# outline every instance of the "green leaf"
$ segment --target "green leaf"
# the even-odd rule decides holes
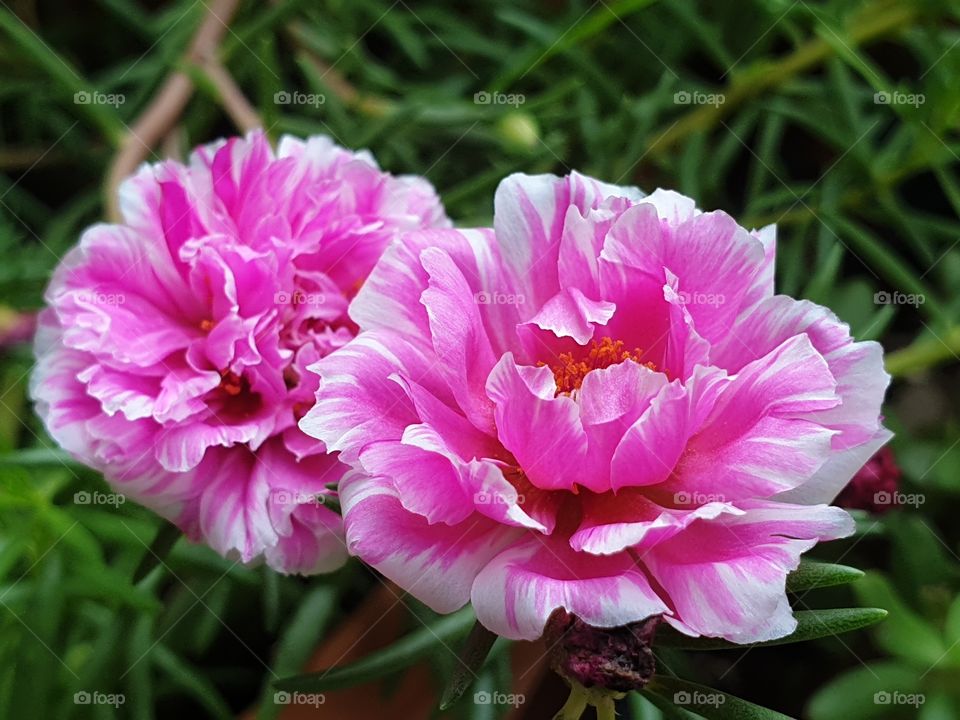
[[[294,615],[280,637],[272,667],[275,674],[287,674],[295,672],[305,664],[329,623],[336,605],[336,591],[331,586],[321,586],[311,591],[304,597]],[[261,696],[260,708],[257,716],[258,720],[271,720],[278,715],[283,707],[272,702],[273,690],[267,682]]]
[[[458,656],[459,662],[455,665],[453,674],[441,698],[439,707],[441,711],[449,709],[476,680],[477,674],[487,657],[498,636],[481,625],[478,620],[473,626]]]
[[[655,676],[643,693],[655,694],[670,701],[683,709],[691,710],[708,720],[794,720],[788,716],[757,705],[712,688],[678,678],[663,676]]]
[[[149,548],[142,558],[133,575],[133,583],[138,583],[142,580],[154,569],[162,563],[182,534],[178,527],[165,521],[157,531],[156,535]]]
[[[876,623],[887,617],[887,610],[876,608],[842,608],[840,609],[812,610],[797,611],[794,613],[798,623],[797,629],[790,635],[772,640],[747,644],[737,644],[723,639],[702,637],[688,637],[668,627],[663,627],[657,632],[656,642],[658,646],[690,650],[725,650],[772,646],[795,643],[853,631]]]
[[[807,709],[810,720],[871,720],[877,717],[878,707],[875,700],[883,700],[881,693],[902,693],[906,695],[917,692],[919,687],[919,673],[908,665],[896,662],[884,662],[860,666],[830,682],[815,693]]]
[[[405,668],[428,656],[439,648],[449,649],[449,645],[467,633],[475,619],[472,609],[468,607],[442,618],[431,626],[426,626],[407,635],[388,647],[353,663],[340,667],[331,668],[321,672],[305,674],[282,679],[274,683],[275,687],[281,690],[313,693],[348,687],[378,679]]]
[[[162,671],[178,686],[191,695],[206,709],[210,716],[222,720],[233,720],[234,716],[228,704],[218,690],[205,673],[200,672],[198,668],[192,666],[162,644],[157,644],[151,652],[151,658],[158,668]]]
[[[84,466],[73,458],[65,451],[58,448],[42,447],[37,447],[18,450],[0,455],[0,466],[7,465],[38,466],[46,465],[63,466],[70,468],[79,468]]]
[[[796,592],[845,584],[855,581],[864,576],[864,572],[852,567],[806,560],[802,560],[798,569],[790,574],[787,579],[786,588],[788,592]]]
[[[876,630],[874,634],[879,645],[890,654],[918,663],[926,667],[938,663],[943,659],[946,649],[939,632],[903,602],[890,583],[884,576],[874,573],[870,573],[854,588],[861,602],[882,605],[890,610],[890,616],[887,622]]]
[[[925,695],[925,700],[920,709],[918,720],[956,720],[960,712],[956,700],[944,691],[933,695]]]
[[[949,656],[951,665],[960,665],[960,595],[957,595],[952,602],[947,611],[944,628],[945,632],[945,639],[950,648]]]

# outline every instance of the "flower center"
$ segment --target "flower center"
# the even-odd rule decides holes
[[[221,371],[221,376],[220,389],[230,396],[236,396],[245,391],[249,391],[249,382],[243,377],[239,376],[232,371]]]
[[[651,362],[641,362],[643,351],[638,348],[631,350],[626,349],[623,341],[605,337],[598,341],[592,341],[586,356],[580,359],[575,359],[572,353],[560,353],[557,363],[549,365],[554,374],[558,394],[569,393],[580,388],[585,377],[592,370],[603,369],[630,360],[653,370],[657,367]],[[541,362],[537,366],[547,366],[547,363]]]
[[[207,398],[208,405],[213,411],[215,415],[228,423],[248,418],[258,412],[262,406],[262,399],[259,393],[253,391],[249,378],[229,370],[220,371],[221,380],[217,388]]]

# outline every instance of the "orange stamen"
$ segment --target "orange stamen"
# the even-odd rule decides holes
[[[232,396],[238,396],[243,390],[243,379],[235,373],[231,371],[221,372],[221,381],[220,386],[223,391]]]
[[[549,365],[554,374],[558,394],[571,392],[580,388],[586,375],[592,370],[603,369],[629,360],[655,370],[655,365],[651,362],[641,362],[643,351],[638,348],[631,351],[625,349],[623,341],[604,337],[599,341],[593,340],[586,358],[575,360],[572,353],[560,353],[557,364]],[[540,362],[537,366],[547,366],[547,363]]]

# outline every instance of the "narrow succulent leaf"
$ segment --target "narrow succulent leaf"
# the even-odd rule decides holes
[[[770,709],[762,707],[715,689],[675,677],[656,676],[644,691],[671,701],[682,709],[691,711],[708,720],[795,720],[788,716]]]
[[[431,626],[426,626],[407,635],[388,647],[345,666],[332,668],[319,672],[304,674],[282,679],[273,684],[279,690],[315,693],[356,685],[378,679],[403,669],[436,652],[449,650],[450,645],[466,634],[475,620],[472,609],[468,607],[440,619]]]
[[[788,576],[786,587],[789,592],[796,592],[851,583],[864,576],[864,572],[852,567],[841,565],[802,560],[798,569]]]
[[[477,678],[478,672],[486,659],[498,636],[488,630],[477,621],[470,632],[458,656],[459,662],[456,663],[453,674],[441,698],[439,710],[444,711],[451,707],[473,683]]]
[[[883,620],[888,614],[886,610],[875,608],[839,608],[841,609],[807,610],[794,612],[798,625],[793,633],[784,637],[762,642],[746,645],[734,643],[720,638],[688,637],[668,627],[663,627],[658,631],[657,645],[663,647],[672,647],[687,650],[727,650],[790,644],[839,634],[863,628]]]
[[[133,575],[133,583],[137,584],[146,577],[149,573],[163,562],[183,533],[173,524],[165,522],[158,530],[150,546],[141,559]]]

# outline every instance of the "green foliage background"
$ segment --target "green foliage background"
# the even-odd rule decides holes
[[[904,717],[944,720],[960,717],[960,497],[960,436],[958,418],[960,331],[960,4],[946,0],[746,0],[742,1],[538,0],[453,3],[440,0],[293,0],[273,3],[243,2],[218,54],[273,135],[326,133],[350,148],[368,147],[390,171],[426,174],[440,190],[452,217],[464,225],[489,223],[496,182],[511,171],[564,173],[574,168],[614,183],[677,188],[707,208],[724,208],[749,226],[779,224],[778,289],[831,306],[863,338],[883,341],[896,380],[886,410],[908,492],[922,494],[924,504],[862,521],[858,537],[822,548],[823,556],[872,570],[862,581],[814,596],[824,606],[875,605],[892,611],[877,629],[785,648],[668,657],[681,674],[784,712],[817,720]],[[226,719],[271,693],[270,680],[296,672],[313,647],[377,580],[357,566],[310,581],[245,568],[181,541],[161,569],[137,586],[129,579],[160,523],[142,508],[78,505],[74,493],[105,489],[102,480],[55,449],[33,415],[24,392],[32,361],[28,347],[0,349],[0,717],[167,717],[175,712]],[[0,8],[0,300],[3,311],[38,309],[51,269],[87,225],[103,217],[106,170],[131,126],[172,70],[185,70],[198,87],[165,148],[185,148],[234,132],[215,81],[182,56],[207,7],[206,0],[49,2],[4,0]],[[121,710],[74,704],[75,691],[124,692]],[[873,703],[874,692],[924,693],[920,709]],[[74,93],[93,90],[125,96],[119,107],[75,103]],[[282,105],[273,101],[278,92],[323,94],[322,105]],[[503,685],[505,655],[498,654],[481,680],[488,688]],[[923,296],[917,305],[877,304],[877,292]],[[645,700],[621,707],[638,718],[660,717]],[[515,104],[475,102],[478,92],[501,93]],[[442,677],[454,662],[439,652],[432,659]],[[492,712],[491,706],[465,706],[456,715]],[[683,98],[711,98],[714,104],[683,104]]]

